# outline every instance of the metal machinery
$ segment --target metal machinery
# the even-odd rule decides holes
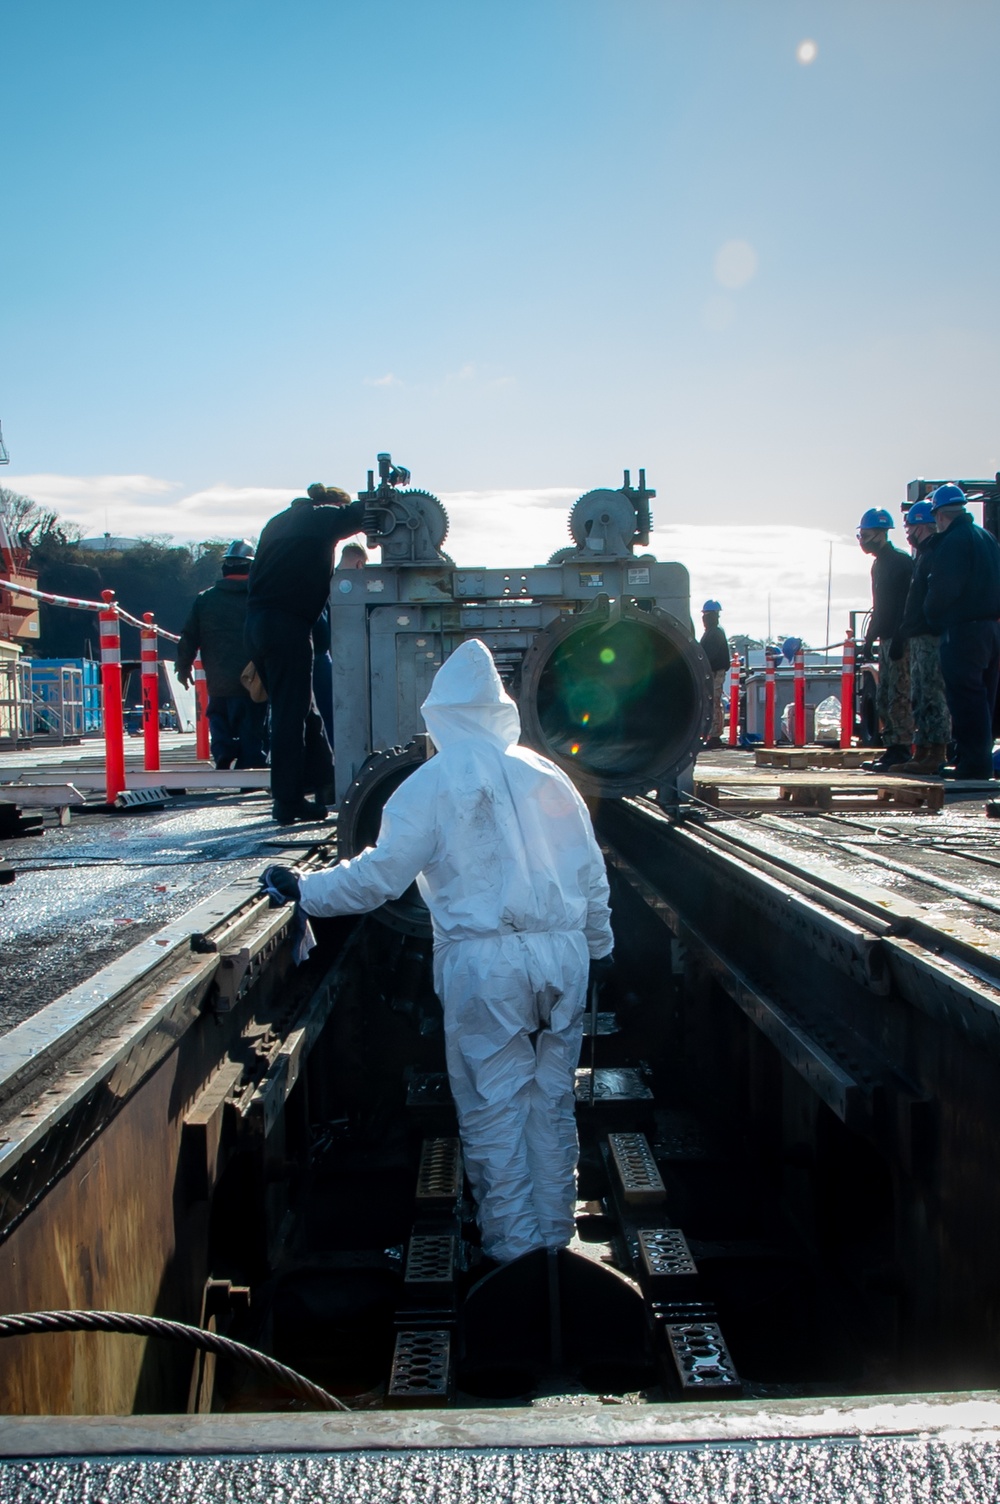
[[[443,550],[449,525],[444,505],[429,492],[408,488],[409,473],[383,453],[362,494],[368,544],[382,549],[382,564],[336,572],[330,588],[337,804],[342,805],[351,785],[374,755],[385,773],[385,752],[407,745],[424,731],[419,709],[439,665],[462,641],[476,636],[489,646],[509,690],[519,701],[525,740],[568,771],[585,795],[615,797],[657,789],[662,803],[675,801],[689,774],[710,714],[711,671],[690,627],[688,571],[633,550],[649,543],[651,491],[642,470],[635,488],[627,471],[620,489],[597,489],[580,496],[570,512],[571,543],[542,565],[505,568],[457,566]]]
[[[995,537],[1000,538],[1000,471],[991,480],[960,479],[954,482],[960,486],[970,502],[981,502],[983,506],[983,527]],[[941,480],[929,480],[918,477],[907,484],[907,498],[903,508],[904,515],[911,505],[931,495],[936,488],[945,482]]]

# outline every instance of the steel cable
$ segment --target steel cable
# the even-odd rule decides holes
[[[212,1354],[237,1360],[285,1386],[299,1397],[324,1410],[348,1411],[350,1407],[300,1374],[254,1348],[207,1330],[166,1319],[112,1311],[90,1310],[53,1310],[0,1316],[0,1338],[69,1331],[93,1331],[162,1338],[185,1342]]]

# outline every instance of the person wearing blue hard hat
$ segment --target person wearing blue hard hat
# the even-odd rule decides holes
[[[911,699],[914,721],[914,757],[899,767],[899,773],[920,776],[936,776],[946,760],[948,743],[951,739],[951,723],[940,659],[940,636],[932,631],[924,612],[924,604],[933,556],[941,537],[937,532],[931,502],[926,499],[912,504],[904,517],[904,528],[914,556],[914,568],[898,639],[909,644]],[[899,651],[900,643],[889,652]]]
[[[702,616],[704,631],[699,643],[708,658],[713,675],[713,707],[709,735],[705,743],[705,749],[716,749],[722,747],[722,734],[724,727],[723,696],[727,673],[731,664],[730,648],[728,640],[719,623],[722,607],[716,599],[707,599],[703,605]]]
[[[923,611],[932,631],[941,634],[941,665],[957,749],[956,764],[944,775],[972,781],[992,778],[993,716],[1000,670],[1000,548],[991,534],[976,525],[966,507],[966,494],[952,481],[937,487],[929,499],[939,537],[932,556]]]
[[[868,508],[860,519],[857,535],[860,547],[874,559],[871,573],[873,608],[862,647],[863,657],[872,658],[877,639],[879,664],[877,709],[882,729],[883,752],[879,758],[861,765],[867,771],[880,773],[909,761],[912,754],[913,722],[910,698],[909,649],[899,634],[913,570],[913,559],[890,543],[888,533],[894,526],[892,516],[883,508]]]

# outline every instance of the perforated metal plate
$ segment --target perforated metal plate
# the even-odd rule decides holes
[[[697,1278],[697,1269],[683,1233],[678,1229],[663,1229],[655,1228],[639,1230],[639,1248],[644,1273],[650,1281],[675,1283]]]
[[[719,1326],[706,1322],[666,1326],[666,1335],[682,1389],[686,1396],[723,1393],[733,1396],[741,1392],[742,1386]]]
[[[406,1284],[417,1286],[437,1286],[450,1285],[454,1276],[456,1238],[450,1235],[414,1233],[410,1240],[404,1276]]]
[[[619,1181],[622,1197],[627,1205],[642,1205],[662,1202],[666,1196],[666,1191],[645,1135],[640,1133],[611,1133],[608,1139],[614,1169]]]
[[[416,1200],[421,1210],[452,1206],[461,1194],[463,1181],[463,1168],[460,1141],[457,1137],[425,1139],[422,1146],[416,1189]]]
[[[451,1335],[446,1329],[427,1330],[407,1329],[397,1333],[388,1397],[391,1403],[424,1405],[444,1402],[448,1397],[451,1348]]]

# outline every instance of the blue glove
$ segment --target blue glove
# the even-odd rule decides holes
[[[292,869],[279,865],[269,865],[259,877],[260,885],[272,900],[276,907],[289,902],[299,903],[301,896],[301,889],[298,874]]]

